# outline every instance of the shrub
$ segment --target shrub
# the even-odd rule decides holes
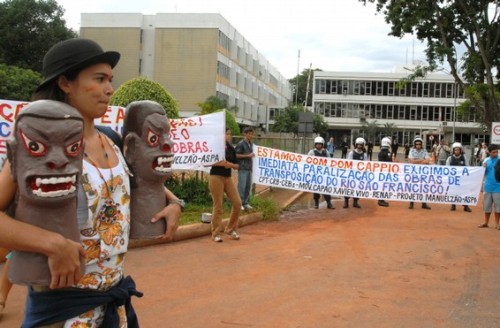
[[[179,118],[179,113],[178,104],[174,97],[162,86],[158,83],[143,77],[139,77],[128,81],[121,85],[115,92],[111,98],[110,105],[127,107],[132,101],[147,100],[155,101],[160,104],[165,110],[168,118]]]

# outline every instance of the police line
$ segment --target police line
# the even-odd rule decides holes
[[[253,172],[253,182],[258,184],[302,191],[340,196],[401,201],[410,201],[448,204],[477,205],[484,171],[484,167],[441,166],[437,165],[419,165],[404,163],[394,163],[371,161],[361,161],[311,156],[278,150],[254,145]]]

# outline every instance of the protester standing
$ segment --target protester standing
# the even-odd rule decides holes
[[[368,160],[372,161],[373,149],[374,145],[373,145],[372,141],[369,140],[367,144],[367,152]]]
[[[344,138],[341,144],[341,148],[342,152],[341,157],[342,159],[346,159],[347,158],[348,148],[349,150],[349,145],[346,138]]]
[[[229,221],[225,229],[225,233],[229,235],[231,239],[236,240],[240,239],[237,229],[240,212],[241,200],[232,179],[232,169],[238,169],[239,165],[237,163],[236,153],[234,148],[231,144],[232,135],[231,130],[227,127],[225,134],[226,143],[225,150],[225,159],[213,165],[210,171],[209,182],[209,189],[211,193],[213,204],[211,227],[212,239],[216,242],[223,242],[222,238],[220,234],[221,230],[221,226],[223,209],[223,197],[225,192],[232,205]]]
[[[482,164],[485,169],[485,174],[483,192],[483,198],[484,223],[477,226],[480,228],[484,228],[488,227],[489,221],[491,215],[492,209],[495,211],[494,217],[497,230],[500,230],[500,172],[500,168],[497,162],[499,161],[498,152],[498,145],[493,144],[488,147],[489,156],[484,160]]]
[[[368,158],[366,154],[365,146],[365,142],[366,143],[364,138],[358,137],[355,141],[355,147],[349,154],[347,158],[347,159],[356,160],[362,160],[366,161]],[[358,208],[362,208],[359,204],[359,198],[353,197],[353,207]],[[351,197],[344,197],[344,203],[343,208],[348,208],[349,206],[349,198]]]
[[[451,154],[451,151],[449,146],[446,142],[444,138],[440,140],[440,144],[436,147],[435,151],[436,155],[436,163],[439,165],[446,165],[447,160]]]
[[[330,155],[330,157],[334,157],[335,147],[334,142],[334,138],[332,137],[331,136],[327,144],[327,149]]]
[[[324,139],[319,136],[314,139],[314,148],[309,151],[308,154],[309,156],[330,157],[329,151],[324,148]],[[331,201],[331,195],[327,194],[323,194],[323,196],[327,204],[327,208],[330,209],[335,209]],[[319,208],[319,204],[320,194],[318,193],[313,193],[314,204],[314,208],[317,209]]]
[[[252,139],[254,135],[254,131],[252,127],[246,127],[243,131],[244,138],[238,143],[235,150],[238,161],[239,166],[238,175],[238,189],[241,200],[242,205],[240,210],[249,210],[253,207],[249,204],[250,200],[250,193],[252,182],[252,160],[255,155],[253,151],[253,146]]]
[[[392,162],[391,153],[390,155],[391,149],[390,150],[391,144],[391,138],[389,137],[383,137],[381,141],[381,147],[380,151],[378,155],[378,160],[382,162]],[[378,202],[378,206],[387,207],[389,206],[389,203],[383,199],[379,199]]]
[[[138,327],[138,322],[130,302],[131,295],[141,295],[135,289],[135,284],[130,277],[124,278],[123,266],[128,244],[128,233],[130,229],[130,190],[128,170],[122,155],[109,139],[101,134],[94,125],[94,120],[106,114],[113,89],[112,84],[113,74],[112,70],[119,60],[121,54],[111,51],[105,52],[95,41],[78,38],[63,41],[53,46],[44,56],[42,72],[44,79],[35,92],[32,100],[49,99],[64,102],[79,110],[84,122],[83,137],[84,153],[83,172],[85,187],[79,186],[77,215],[80,232],[80,243],[69,240],[57,233],[12,219],[5,212],[0,212],[0,246],[15,250],[39,253],[47,256],[52,280],[49,286],[37,286],[37,292],[32,287],[28,291],[23,327],[40,326],[55,324],[68,327],[76,325],[94,327],[103,326]],[[167,230],[164,238],[171,239],[178,225],[181,209],[178,199],[165,188],[166,201],[170,203],[152,218],[152,223],[164,218],[167,222]],[[0,173],[0,209],[4,210],[13,199],[16,192],[16,186],[11,176],[11,167],[8,160]],[[72,310],[82,304],[79,299],[88,299],[93,296],[92,300],[85,304],[88,309],[82,312]],[[80,271],[80,256],[85,256],[86,264],[84,273]],[[106,296],[112,294],[119,298],[108,303]],[[110,202],[120,211],[110,211]],[[107,224],[113,225],[113,229],[103,230]],[[102,215],[105,211],[106,219],[104,223]]]
[[[467,166],[468,160],[463,150],[462,144],[458,142],[454,142],[451,147],[452,153],[447,159],[445,164],[448,166]],[[471,212],[471,208],[467,205],[463,205],[465,213],[466,212]],[[456,204],[452,204],[450,210],[455,212],[456,208]]]
[[[420,136],[416,136],[413,141],[413,147],[410,151],[408,159],[410,164],[431,164],[431,159],[428,153],[423,147],[423,140]],[[430,210],[432,208],[425,202],[422,203],[422,208]],[[409,210],[414,208],[414,202],[412,201],[409,206]]]

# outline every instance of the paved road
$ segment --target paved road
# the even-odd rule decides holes
[[[214,243],[207,237],[131,250],[126,259],[127,274],[132,275],[145,296],[134,301],[142,327],[444,327],[500,327],[499,243],[500,231],[493,229],[480,229],[476,227],[482,220],[481,208],[473,207],[473,213],[464,213],[460,206],[456,212],[450,212],[448,205],[432,205],[432,211],[417,208],[409,211],[407,203],[391,202],[389,209],[377,207],[376,201],[361,199],[362,209],[341,209],[341,200],[335,201],[337,209],[301,210],[287,213],[277,222],[262,222],[240,228],[241,241],[226,240],[222,243]],[[14,288],[0,327],[19,327],[24,294],[21,287]]]

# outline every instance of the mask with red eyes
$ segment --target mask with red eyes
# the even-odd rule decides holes
[[[77,186],[80,180],[83,152],[83,119],[76,109],[64,103],[48,100],[40,100],[30,104],[22,110],[15,123],[13,138],[8,144],[7,155],[11,165],[12,176],[18,187],[18,194],[15,218],[21,221],[58,233],[67,238],[79,242],[80,238],[76,215],[77,197]],[[47,285],[50,281],[50,274],[46,257],[37,253],[13,252],[9,272],[9,276],[12,281],[19,284],[34,284]]]
[[[164,109],[160,104],[152,101],[137,101],[132,103],[127,107],[124,122],[124,155],[134,176],[131,193],[131,232],[130,237],[135,239],[152,238],[165,233],[165,221],[159,221],[154,224],[150,223],[151,218],[165,206],[164,182],[171,173],[171,167],[174,157],[172,150],[173,143],[170,138],[170,125]]]

